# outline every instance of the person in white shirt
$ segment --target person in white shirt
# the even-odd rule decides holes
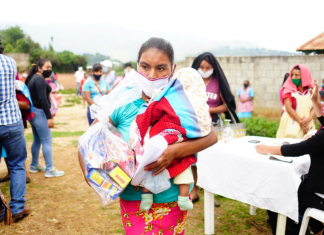
[[[109,60],[103,60],[105,61],[101,61],[100,64],[103,68],[103,74],[101,78],[103,80],[107,82],[110,88],[111,91],[113,88],[114,83],[116,79],[116,73],[113,69],[112,71],[112,62]]]
[[[84,77],[84,73],[85,73],[82,67],[80,67],[79,66],[78,71],[76,71],[74,76],[76,77],[77,91],[77,96],[80,95],[81,97],[80,87],[80,83]]]
[[[127,78],[134,77],[135,79],[136,75],[136,72],[132,67],[131,63],[125,63],[124,67],[125,77],[123,78]]]

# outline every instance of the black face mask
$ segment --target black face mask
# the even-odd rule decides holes
[[[248,86],[248,84],[244,84],[244,87],[247,88]]]
[[[42,73],[42,75],[45,77],[43,78],[47,78],[51,76],[52,72],[52,70],[44,70]]]
[[[98,81],[99,81],[102,75],[97,75],[93,74],[94,79]]]

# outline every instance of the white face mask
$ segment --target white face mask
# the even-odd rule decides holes
[[[152,98],[153,91],[162,87],[168,84],[169,80],[169,78],[173,72],[174,66],[173,66],[170,74],[164,77],[159,78],[155,79],[152,79],[148,77],[141,73],[142,72],[137,71],[137,81],[142,90],[148,97]]]
[[[202,77],[203,78],[205,79],[208,78],[213,74],[214,70],[212,69],[205,72],[203,72],[199,67],[198,71],[199,73]]]
[[[27,78],[28,74],[24,73],[21,75],[25,78]]]

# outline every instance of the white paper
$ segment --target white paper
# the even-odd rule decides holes
[[[139,162],[138,168],[137,168],[134,176],[131,182],[132,186],[136,186],[140,185],[143,180],[146,173],[144,169],[145,166],[158,160],[158,159],[162,154],[165,150],[167,148],[168,144],[164,137],[158,135],[153,137],[145,144],[144,151],[144,153]]]

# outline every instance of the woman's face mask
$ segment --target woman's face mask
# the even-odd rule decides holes
[[[215,70],[211,69],[205,72],[200,68],[198,70],[199,74],[203,77],[202,78],[206,79],[209,78],[213,73],[214,71]]]
[[[163,77],[152,79],[148,77],[142,73],[138,71],[137,72],[137,81],[142,90],[148,97],[152,98],[153,91],[161,88],[168,84],[169,80],[170,77],[174,69],[174,65],[173,64],[172,69],[169,75]]]

